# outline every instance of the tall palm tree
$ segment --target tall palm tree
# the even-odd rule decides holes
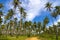
[[[23,21],[27,21],[25,20],[27,15],[27,14],[24,10],[23,13]]]
[[[17,18],[14,18],[15,27],[17,27]]]
[[[48,11],[52,11],[50,10],[54,7],[50,6],[53,4],[49,2],[47,2],[45,8],[47,8]]]
[[[10,27],[10,32],[13,36],[14,30],[14,21],[12,20],[10,20],[9,24],[10,22],[9,26],[10,25],[9,29]]]
[[[56,6],[55,9],[51,14],[56,20],[57,15],[60,15],[60,6]],[[50,5],[53,5],[48,2],[45,7],[48,8],[51,13],[51,10],[52,6]],[[56,26],[56,40],[58,40],[58,31],[57,33],[58,30]],[[53,24],[54,26],[54,21]]]
[[[27,31],[28,23],[29,22],[25,21],[23,26],[25,34],[26,33],[27,35]]]
[[[54,34],[54,30],[55,26],[54,24],[53,27],[49,26],[49,30],[47,31],[51,34]]]
[[[55,6],[55,10],[50,14],[56,19],[57,16],[60,15],[60,6]],[[58,27],[56,25],[56,40],[58,40]]]
[[[7,30],[7,34],[8,32],[8,30],[9,26],[7,26],[7,24],[6,24],[8,20],[9,20],[13,17],[14,13],[12,9],[11,9],[9,10],[8,11],[8,12],[6,16],[5,17],[5,22]],[[9,25],[10,25],[10,23],[8,24]]]
[[[20,14],[21,17],[20,18],[20,29],[22,27],[23,17],[23,16],[25,13],[24,8],[19,5],[23,2],[21,2],[18,0],[13,0],[13,2],[15,10],[16,10],[16,7],[18,7],[20,11],[21,16]],[[23,13],[24,13],[24,14],[23,15]]]
[[[37,26],[37,23],[35,21],[33,24],[33,29],[36,33]]]
[[[4,7],[2,6],[4,5],[0,3],[0,8]]]
[[[17,18],[14,18],[14,30],[16,31],[16,27],[17,28],[17,33],[18,31],[17,22]],[[15,33],[16,33],[16,32],[15,32]]]
[[[9,34],[8,29],[9,31],[9,23],[7,23],[6,25],[5,23],[6,29],[6,34]]]
[[[2,10],[0,10],[0,26],[1,28],[2,19],[3,18],[1,18],[3,14]],[[0,9],[3,8],[3,4],[0,3]],[[1,29],[0,31],[1,33]]]
[[[14,10],[16,10],[16,7],[19,7],[20,10],[19,4],[22,4],[18,1],[20,0],[13,0]]]
[[[60,6],[55,6],[55,10],[50,14],[56,19],[57,16],[60,15]]]
[[[0,10],[0,25],[2,22],[2,18],[1,17],[3,14],[2,10]],[[3,4],[0,3],[0,9],[3,8]]]
[[[12,9],[11,8],[8,12],[8,13],[5,17],[6,20],[8,20],[12,18],[14,14],[14,13]]]
[[[21,17],[20,18],[20,27],[22,27],[23,18],[25,18],[25,13],[23,8],[21,6],[20,11],[21,16],[20,14]]]
[[[2,22],[2,18],[1,17],[3,14],[1,10],[0,13],[0,25]]]
[[[60,22],[58,22],[58,29],[59,27],[58,31],[60,31]],[[60,35],[60,32],[58,32],[59,33]]]
[[[32,22],[30,21],[28,22],[29,28],[29,34],[32,30]]]
[[[23,27],[24,31],[23,29],[24,33],[28,33],[26,32],[27,28],[28,24],[27,26],[28,22],[26,20],[23,25]]]
[[[41,26],[41,22],[38,22],[37,24],[39,35],[40,33],[42,27]]]
[[[20,6],[18,5],[22,3],[18,0],[13,0],[13,4],[15,9],[17,6]]]
[[[6,33],[5,32],[5,25],[3,24],[2,26],[1,24],[2,34]]]
[[[55,10],[59,16],[60,14],[60,6],[56,6],[55,9]]]
[[[46,26],[49,22],[49,18],[46,16],[43,22],[43,31],[46,31]]]
[[[58,22],[58,26],[60,26],[60,22]]]

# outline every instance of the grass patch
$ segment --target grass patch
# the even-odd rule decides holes
[[[40,34],[39,37],[40,39],[45,40],[56,40],[56,35],[50,34]],[[60,36],[58,36],[58,40],[60,40]]]
[[[19,37],[13,36],[14,37],[10,36],[2,36],[4,35],[0,36],[0,40],[24,40],[28,37],[26,36],[17,36]]]

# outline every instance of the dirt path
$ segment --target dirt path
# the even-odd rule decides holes
[[[27,40],[41,40],[36,37],[31,37],[26,39]]]

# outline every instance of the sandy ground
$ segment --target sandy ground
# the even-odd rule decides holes
[[[36,37],[31,37],[26,39],[27,40],[41,40]]]

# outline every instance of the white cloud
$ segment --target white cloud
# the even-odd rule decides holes
[[[54,22],[54,26],[55,25],[59,24],[56,22],[58,21]]]
[[[41,12],[44,7],[44,6],[48,0],[43,0],[45,1],[41,0],[29,0],[29,3],[28,4],[24,3],[23,3],[22,7],[23,5],[25,9],[26,7],[27,15],[26,20],[28,21],[32,21],[35,17],[40,15],[42,13],[38,13]],[[12,1],[8,2],[7,1],[6,6],[8,9],[13,9],[14,6],[12,5]],[[19,13],[20,12],[16,10],[16,11],[18,14],[18,16],[20,16]],[[8,7],[9,7],[10,8],[8,8]],[[20,18],[19,17],[19,19],[20,19]]]
[[[60,22],[60,14],[59,16],[58,14],[57,19],[54,20],[57,20],[53,22],[55,23],[53,24],[58,25],[58,22]]]
[[[24,3],[23,3],[22,7],[23,5],[27,12],[27,15],[26,20],[29,21],[29,20],[32,21],[35,17],[40,15],[41,13],[40,12],[45,9],[44,8],[45,4],[50,0],[29,0],[29,3],[28,4]],[[13,5],[10,3],[12,2],[8,3],[8,5],[9,9],[13,8]],[[53,4],[53,6],[55,6],[59,4],[58,0],[57,2],[56,0]],[[17,15],[20,16],[19,11],[15,11],[19,14]],[[7,5],[6,4],[6,6],[7,6]]]
[[[60,19],[58,19],[58,22],[60,22]]]
[[[60,22],[60,16],[59,14],[57,22]]]
[[[53,4],[52,6],[55,7],[55,6],[59,6],[60,4],[60,0],[56,0]]]
[[[45,3],[49,0],[43,0],[45,1],[41,0],[29,0],[29,3],[27,7],[28,11],[27,10],[27,15],[26,20],[30,21],[29,20],[31,21],[37,16],[41,14],[42,13],[38,13],[41,12],[44,7]]]

